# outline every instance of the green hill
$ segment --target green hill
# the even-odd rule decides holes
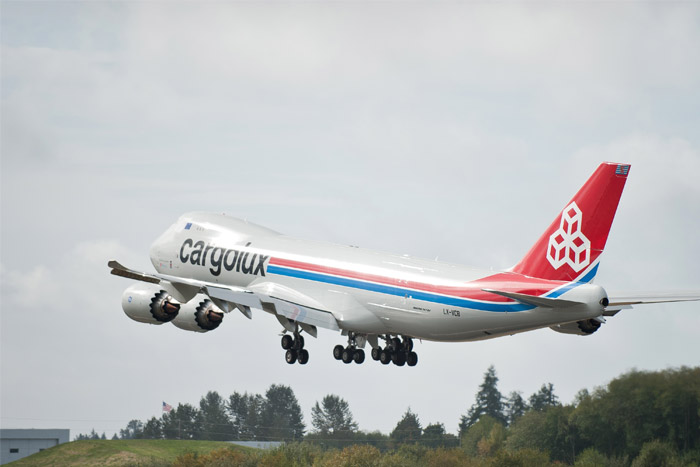
[[[100,466],[104,465],[113,466],[135,465],[144,466],[159,466],[170,465],[178,456],[188,453],[206,454],[214,450],[224,448],[246,451],[252,449],[233,445],[227,442],[211,441],[165,440],[85,440],[62,444],[40,452],[9,464],[14,467],[29,466]]]

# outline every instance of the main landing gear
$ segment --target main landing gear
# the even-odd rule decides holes
[[[360,364],[364,362],[365,358],[365,353],[363,349],[358,349],[354,333],[350,333],[348,339],[348,344],[345,348],[341,345],[334,346],[333,355],[336,360],[342,360],[346,364],[353,362]]]
[[[396,366],[415,366],[418,361],[418,356],[413,350],[413,342],[411,338],[405,336],[401,339],[398,337],[392,337],[387,334],[384,338],[386,345],[384,348],[378,346],[371,349],[371,356],[373,360],[378,361],[385,365],[393,362]],[[360,364],[364,362],[365,358],[365,351],[357,347],[357,345],[354,333],[349,333],[348,346],[336,345],[333,350],[333,355],[336,360],[341,360],[347,364],[354,362]]]
[[[281,342],[282,348],[286,350],[285,359],[288,364],[293,364],[296,362],[304,366],[309,360],[309,353],[304,347],[304,339],[297,330],[293,335],[286,334],[282,336]]]
[[[416,365],[418,361],[418,356],[413,350],[413,342],[411,338],[403,336],[403,341],[397,337],[392,338],[388,335],[385,337],[386,345],[383,349],[379,347],[372,349],[372,355],[373,360],[378,361],[385,365],[393,362],[396,366],[402,366],[407,365],[412,367]]]

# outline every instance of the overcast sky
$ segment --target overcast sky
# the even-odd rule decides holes
[[[362,430],[391,431],[409,405],[424,425],[441,421],[451,433],[471,404],[488,365],[495,365],[503,394],[518,389],[526,397],[550,381],[563,402],[571,402],[578,390],[603,385],[624,371],[700,365],[700,304],[651,305],[619,313],[591,337],[563,335],[547,329],[478,343],[418,343],[419,365],[413,368],[382,365],[369,359],[362,365],[345,365],[332,359],[331,348],[345,339],[326,329],[306,344],[311,356],[308,366],[286,365],[279,342],[280,324],[269,314],[228,315],[220,328],[205,335],[130,321],[120,308],[121,294],[131,281],[109,275],[108,259],[150,271],[149,246],[181,213],[194,209],[228,213],[291,235],[500,270],[515,264],[602,160],[633,164],[596,281],[610,292],[700,289],[700,4],[696,2],[297,3],[1,2],[1,361],[0,412],[2,428],[70,428],[72,437],[93,428],[110,436],[131,420],[161,416],[161,402],[196,404],[207,391],[263,393],[272,383],[292,386],[311,427],[310,408],[327,393],[346,398]]]

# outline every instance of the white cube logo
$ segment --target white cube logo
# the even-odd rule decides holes
[[[555,269],[559,269],[562,265],[567,264],[576,272],[580,271],[590,264],[590,253],[591,245],[589,240],[581,233],[582,213],[574,201],[572,203],[563,210],[559,229],[550,236],[547,251],[547,258],[550,263]]]

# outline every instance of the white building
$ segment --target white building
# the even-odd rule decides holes
[[[69,441],[69,429],[0,429],[0,465],[8,463],[36,453],[43,450]]]

